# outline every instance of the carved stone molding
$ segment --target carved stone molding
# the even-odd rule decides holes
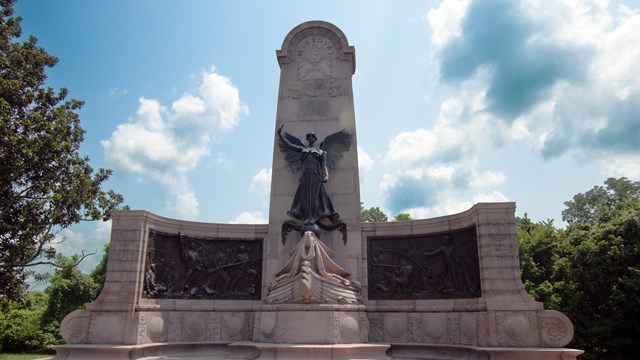
[[[91,313],[85,310],[77,310],[67,315],[63,320],[60,327],[60,333],[66,343],[73,344],[77,344],[86,343],[88,338]]]
[[[124,331],[127,317],[126,313],[114,312],[107,313],[91,313],[91,320],[89,330],[89,343],[100,344],[122,344],[124,341]]]
[[[282,90],[281,97],[284,98],[299,99],[325,96],[326,97],[351,96],[351,87],[347,79],[314,79],[312,80],[303,80],[286,82],[282,84]]]
[[[538,326],[536,313],[531,311],[524,311],[520,312],[514,311],[497,311],[495,316],[497,328],[498,342],[499,346],[511,346],[515,347],[532,346],[538,346]]]
[[[164,313],[160,312],[142,312],[139,314],[138,327],[138,343],[142,344],[147,343],[155,343],[167,341],[168,329],[168,323]]]
[[[543,343],[540,345],[551,347],[562,347],[567,345],[573,337],[574,333],[574,329],[570,320],[562,313],[552,310],[546,310],[538,313],[538,317],[540,337]]]

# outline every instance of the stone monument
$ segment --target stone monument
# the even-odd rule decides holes
[[[324,21],[310,21],[297,26],[287,35],[277,56],[281,71],[275,127],[269,224],[262,225],[209,224],[164,218],[145,211],[114,211],[105,285],[99,297],[83,310],[71,312],[60,325],[66,345],[56,346],[57,359],[507,359],[575,359],[582,351],[564,348],[573,336],[573,325],[563,314],[545,309],[527,295],[520,278],[514,203],[481,203],[460,214],[407,222],[361,223],[356,129],[351,78],[355,71],[355,52],[340,29]]]

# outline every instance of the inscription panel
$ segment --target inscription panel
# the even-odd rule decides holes
[[[263,239],[204,238],[187,236],[182,234],[170,234],[150,230],[146,259],[143,298],[168,299],[215,299],[238,300],[260,300]]]
[[[475,227],[444,233],[412,236],[376,237],[368,237],[368,297],[372,300],[446,299],[481,297],[480,279],[476,231]]]

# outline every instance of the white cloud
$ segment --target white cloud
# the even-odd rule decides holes
[[[494,191],[490,193],[480,193],[473,196],[473,201],[474,203],[485,202],[508,202],[509,200],[505,195],[498,191]]]
[[[601,171],[604,176],[609,177],[626,177],[635,181],[640,181],[640,154],[634,154],[636,155],[617,156],[612,159],[601,162]]]
[[[374,164],[374,162],[370,155],[359,145],[357,147],[359,169],[361,172],[371,170]]]
[[[482,112],[482,98],[475,94],[467,93],[460,99],[450,98],[442,103],[436,123],[432,129],[418,129],[414,131],[400,133],[390,142],[389,149],[385,157],[385,164],[388,171],[383,177],[380,186],[380,191],[392,213],[409,212],[415,218],[443,215],[461,211],[471,206],[473,194],[470,190],[474,188],[494,189],[506,181],[506,175],[501,171],[488,171],[480,172],[477,152],[488,143],[498,143],[507,132]]]
[[[491,141],[498,146],[510,140],[526,142],[546,160],[571,153],[598,159],[638,154],[637,140],[640,135],[637,119],[640,114],[640,38],[636,34],[640,24],[640,11],[624,5],[615,6],[604,0],[560,0],[552,2],[528,1],[463,1],[444,0],[438,8],[430,11],[428,18],[443,84],[452,86],[459,93],[452,98],[468,109],[461,117],[456,106],[449,112],[445,101],[441,108],[441,120],[448,119],[445,113],[452,113],[458,124],[448,121],[447,126],[461,131],[464,137],[470,137],[470,129],[460,127],[463,122],[475,122],[483,118],[485,129],[481,134],[492,135]],[[441,132],[436,128],[424,132],[432,136],[422,140],[431,140]],[[423,157],[433,154],[433,149],[427,148]]]
[[[466,151],[466,146],[463,140],[461,132],[454,128],[450,127],[437,127],[432,130],[418,129],[412,132],[403,132],[399,134],[390,142],[388,151],[384,159],[384,161],[390,164],[396,164],[409,165],[421,162],[426,162],[435,158],[460,157],[462,152]]]
[[[108,220],[109,221],[100,221],[96,222],[96,227],[92,233],[91,238],[95,241],[102,243],[106,243],[110,240],[112,221]]]
[[[57,252],[62,254],[66,256],[70,256],[75,254],[79,254],[84,249],[86,249],[89,242],[85,234],[81,232],[76,232],[69,228],[66,228],[56,235],[55,240],[51,243]]]
[[[231,224],[266,224],[267,220],[265,216],[259,210],[254,212],[243,212],[238,215],[234,220],[230,221]]]
[[[80,269],[86,273],[90,273],[100,260],[102,255],[102,250],[105,243],[109,242],[111,233],[111,220],[105,222],[99,221],[92,222],[96,227],[91,231],[86,231],[76,228],[71,228],[63,229],[60,233],[56,235],[55,240],[51,243],[57,252],[65,256],[71,256],[76,254],[80,255],[84,252],[85,255],[89,255],[79,265]],[[48,271],[46,268],[44,271]],[[95,253],[92,255],[88,254]]]
[[[270,192],[271,185],[272,171],[271,169],[261,169],[257,174],[253,176],[250,186],[250,191],[257,194],[261,196],[268,196]]]
[[[191,95],[185,95],[180,99],[176,101],[172,104],[172,109],[175,113],[184,114],[182,115],[192,114],[196,115],[201,114],[206,110],[206,104],[201,99]]]
[[[604,0],[585,1],[561,0],[549,4],[537,1],[514,2],[506,0],[487,1],[475,0],[463,1],[445,0],[427,15],[442,85],[454,94],[441,103],[439,116],[433,127],[400,133],[390,143],[383,163],[386,172],[380,184],[380,190],[392,212],[408,212],[415,218],[441,215],[464,210],[476,202],[501,202],[509,199],[497,189],[508,180],[505,173],[498,170],[479,170],[479,150],[488,146],[501,147],[511,141],[524,142],[546,159],[573,152],[582,158],[606,159],[601,162],[602,173],[608,176],[640,177],[640,150],[637,146],[640,129],[640,38],[636,34],[640,24],[640,11],[623,6],[614,9]]]
[[[193,219],[197,216],[198,212],[198,201],[195,194],[190,191],[186,191],[181,193],[176,194],[175,198],[175,202],[173,210],[189,219]]]
[[[201,84],[194,94],[186,93],[171,104],[170,111],[156,99],[139,98],[139,108],[128,122],[119,125],[108,140],[101,141],[106,161],[116,171],[149,176],[159,182],[173,201],[167,206],[186,218],[193,219],[198,215],[198,202],[187,177],[188,172],[194,169],[202,158],[210,154],[214,138],[234,128],[243,116],[248,113],[248,109],[240,99],[238,90],[229,79],[219,74],[213,69],[201,72]],[[220,152],[216,160],[219,165],[225,167],[231,166]]]
[[[430,10],[427,15],[428,22],[432,30],[431,40],[434,45],[441,46],[449,41],[450,39],[461,35],[461,28],[460,24],[463,17],[469,4],[469,0],[443,0],[438,8]]]
[[[501,171],[497,171],[493,172],[491,171],[487,171],[481,174],[476,174],[472,180],[470,181],[469,186],[475,188],[484,188],[495,187],[500,185],[504,183],[507,179],[505,174]]]

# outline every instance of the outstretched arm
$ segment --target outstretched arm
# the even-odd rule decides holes
[[[294,144],[288,140],[285,136],[282,135],[282,130],[284,126],[284,124],[283,124],[277,129],[277,134],[281,142],[287,146],[289,148],[295,151],[302,152],[304,149],[304,147]]]

